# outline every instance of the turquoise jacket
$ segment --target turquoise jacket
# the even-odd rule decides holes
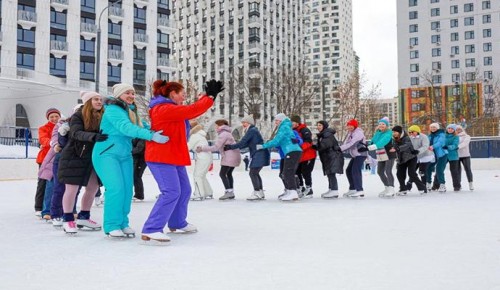
[[[429,141],[431,146],[433,146],[433,150],[436,157],[436,159],[445,156],[448,152],[442,148],[445,144],[446,140],[445,138],[445,134],[443,129],[439,129],[435,132],[431,132],[429,135]]]
[[[446,133],[445,140],[446,138],[445,146],[447,146],[448,156],[448,160],[451,161],[455,161],[459,160],[458,149],[459,142],[459,138],[457,135],[453,134]]]
[[[370,141],[372,141],[369,143],[376,145],[378,150],[383,148],[391,142],[392,138],[392,131],[389,129],[388,129],[384,132],[380,131],[382,130],[377,129],[374,135]]]
[[[107,105],[101,121],[100,128],[103,134],[108,134],[108,139],[102,142],[96,142],[93,152],[94,158],[105,153],[115,154],[118,156],[124,156],[131,155],[132,147],[132,139],[137,138],[144,139],[150,141],[154,133],[154,132],[144,128],[142,128],[132,123],[129,117],[128,110],[125,103],[117,100],[111,100]]]
[[[268,149],[274,147],[280,147],[285,155],[289,153],[294,151],[298,151],[303,152],[299,144],[294,144],[291,139],[295,139],[295,135],[292,128],[292,124],[289,118],[285,118],[280,124],[278,128],[277,133],[273,139],[263,144],[263,148]]]

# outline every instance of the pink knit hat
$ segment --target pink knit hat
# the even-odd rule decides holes
[[[83,104],[90,100],[94,97],[98,96],[98,97],[102,98],[103,97],[99,94],[95,92],[91,91],[81,91],[80,94],[80,96],[82,100]]]

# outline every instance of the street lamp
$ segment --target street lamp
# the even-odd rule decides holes
[[[99,92],[99,88],[100,82],[99,84],[100,74],[100,56],[101,36],[101,18],[103,14],[108,8],[112,7],[116,4],[118,4],[122,2],[122,0],[120,0],[113,2],[104,8],[103,9],[100,13],[98,20],[98,23],[96,39],[96,59],[95,70],[96,70],[95,74],[96,78],[95,85],[95,90],[98,94]]]
[[[234,71],[234,67],[239,64],[244,62],[245,61],[250,59],[254,59],[258,57],[257,53],[252,55],[244,59],[240,60],[228,68],[232,70],[231,85],[231,89],[229,97],[229,126],[233,125],[232,124],[233,105],[234,91],[234,79],[235,75]]]

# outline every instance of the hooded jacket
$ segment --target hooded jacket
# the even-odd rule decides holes
[[[394,159],[397,157],[395,152],[389,152],[392,147],[392,131],[388,128],[384,131],[382,131],[378,129],[376,131],[370,142],[370,143],[375,145],[377,146],[377,150],[380,149],[385,149],[389,159]]]
[[[447,152],[449,161],[455,161],[459,160],[459,156],[458,152],[459,146],[459,138],[457,135],[453,134],[446,133],[445,137],[446,141]]]
[[[462,132],[458,134],[459,139],[458,152],[459,158],[468,157],[470,157],[471,156],[469,146],[470,145],[471,137],[463,130]]]
[[[224,125],[217,128],[218,137],[214,145],[210,146],[203,146],[201,151],[208,152],[212,152],[219,151],[221,155],[221,165],[223,166],[236,167],[240,165],[241,161],[241,155],[239,149],[235,149],[224,151],[224,145],[232,145],[236,143],[231,133],[232,131],[230,127],[226,125]]]
[[[52,132],[55,126],[55,124],[51,122],[47,122],[47,123],[40,127],[39,128],[38,132],[39,138],[40,150],[38,154],[36,159],[36,163],[41,164],[45,158],[50,149],[50,142],[52,134]]]
[[[435,160],[433,152],[429,150],[429,139],[426,134],[422,134],[418,133],[415,137],[411,135],[410,138],[414,149],[419,151],[419,154],[417,155],[419,162],[424,163],[430,162],[434,162]]]
[[[436,157],[440,158],[446,155],[447,151],[443,149],[443,145],[444,146],[446,141],[445,138],[445,134],[443,129],[439,129],[434,132],[431,132],[429,136],[429,140],[430,146],[433,146],[433,150]]]
[[[358,150],[358,146],[360,142],[362,143],[366,143],[366,139],[363,131],[361,128],[357,127],[353,131],[348,133],[345,140],[344,144],[341,145],[340,148],[342,151],[346,151],[354,158],[358,156],[368,156],[367,152],[359,152]]]
[[[344,157],[337,140],[335,136],[336,132],[333,128],[325,128],[324,130],[317,134],[318,138],[317,148],[318,152],[322,165],[324,175],[335,174],[343,174],[344,162]]]
[[[250,125],[242,139],[238,143],[227,146],[231,149],[238,149],[249,148],[250,154],[250,161],[249,168],[258,168],[270,165],[270,153],[268,149],[256,150],[256,145],[263,144],[263,139],[258,129],[254,125]]]
[[[284,155],[286,155],[291,152],[297,151],[302,152],[300,145],[292,142],[292,139],[296,138],[292,128],[292,122],[287,116],[279,125],[275,137],[267,142],[263,144],[263,148],[269,149],[275,147],[280,147]]]
[[[301,138],[302,138],[303,142],[301,146],[303,152],[300,161],[301,162],[307,161],[316,158],[316,152],[312,147],[312,134],[309,128],[304,124],[299,124],[294,130],[298,133]]]
[[[414,149],[412,142],[410,138],[407,134],[407,133],[403,131],[398,139],[394,138],[392,141],[394,149],[395,148],[397,156],[397,163],[399,164],[403,164],[417,157],[417,154],[413,154],[412,152]]]

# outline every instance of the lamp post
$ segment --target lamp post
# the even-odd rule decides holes
[[[98,94],[99,92],[99,88],[100,82],[99,84],[100,74],[100,57],[101,37],[101,18],[104,12],[115,5],[122,2],[122,0],[120,0],[113,2],[104,8],[103,9],[100,13],[98,20],[98,24],[96,38],[96,54],[95,75],[96,79],[95,84],[95,90]]]
[[[234,94],[234,79],[235,75],[234,71],[234,67],[239,64],[242,63],[247,60],[257,58],[257,54],[253,54],[247,58],[241,60],[229,67],[229,69],[232,69],[231,85],[231,89],[229,97],[229,126],[232,126],[233,102]]]

